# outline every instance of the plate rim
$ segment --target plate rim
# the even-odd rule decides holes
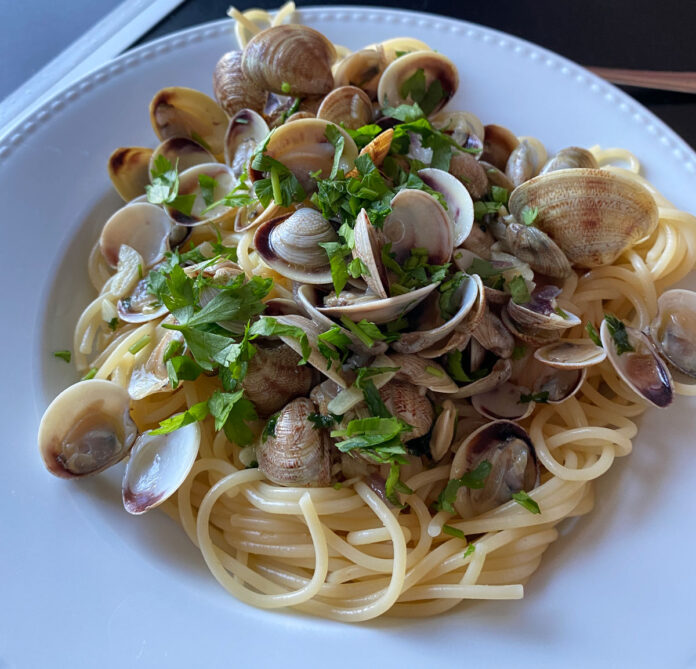
[[[543,58],[548,68],[558,68],[561,73],[574,79],[577,85],[586,86],[592,94],[602,96],[606,102],[615,106],[656,139],[689,174],[696,174],[696,151],[674,130],[646,107],[626,93],[574,61],[553,51],[520,37],[486,26],[461,19],[433,13],[395,8],[339,5],[331,6],[322,5],[296,9],[299,15],[311,15],[318,21],[340,21],[346,13],[354,17],[364,12],[368,21],[370,15],[379,16],[383,22],[423,27],[463,34],[466,38],[490,43],[495,40],[497,47],[510,50],[517,55],[535,61]],[[70,104],[92,90],[105,84],[125,70],[136,67],[143,62],[165,54],[173,49],[208,38],[219,37],[221,33],[231,30],[231,19],[223,18],[179,30],[127,51],[93,70],[59,91],[28,117],[19,123],[11,126],[0,138],[0,165],[7,161],[41,123],[45,122],[59,114]]]

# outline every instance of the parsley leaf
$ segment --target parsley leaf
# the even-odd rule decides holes
[[[312,413],[307,416],[307,420],[311,422],[315,429],[325,429],[331,427],[342,420],[342,417],[332,413],[325,415],[317,413]]]
[[[214,190],[209,192],[210,201],[206,200],[206,196],[203,192],[203,197],[207,204],[206,208],[202,210],[201,214],[204,214],[219,206],[235,208],[247,206],[253,203],[254,199],[250,194],[249,186],[246,182],[248,176],[246,172],[239,177],[239,183],[220,200],[213,201],[213,196]],[[200,183],[200,176],[199,183],[202,187]]]
[[[395,506],[401,506],[397,493],[400,492],[408,495],[413,494],[413,490],[404,484],[400,479],[400,464],[397,462],[391,462],[390,471],[385,483],[385,497]]]
[[[199,186],[201,191],[201,195],[206,205],[209,206],[215,201],[214,193],[218,183],[214,178],[204,174],[200,174],[198,177]]]
[[[330,180],[335,178],[340,168],[340,162],[343,152],[345,144],[345,138],[343,134],[337,126],[330,124],[326,126],[325,132],[325,136],[334,147],[334,154],[332,168],[329,176]]]
[[[511,298],[514,303],[519,304],[525,304],[529,302],[531,298],[526,282],[521,275],[517,275],[511,280],[507,282],[507,286],[512,297]]]
[[[269,417],[263,429],[262,434],[262,440],[265,444],[269,437],[275,437],[275,431],[277,423],[279,416],[279,412],[278,412]]]
[[[604,319],[611,335],[618,355],[622,355],[623,353],[636,351],[630,343],[626,329],[626,327],[622,321],[610,314],[606,314]]]
[[[406,123],[415,121],[424,117],[425,113],[418,103],[411,104],[413,105],[403,104],[396,107],[385,106],[382,110],[382,113],[387,117],[396,119]]]
[[[166,368],[170,384],[174,388],[178,387],[179,382],[184,380],[193,381],[197,379],[200,375],[205,370],[191,358],[187,356],[173,356],[165,361]]]
[[[61,351],[56,351],[53,353],[54,357],[61,359],[67,363],[70,363],[71,359],[71,352],[68,350],[59,350]]]
[[[269,177],[257,180],[254,184],[254,189],[256,196],[265,208],[273,200],[279,206],[289,207],[294,202],[302,202],[306,197],[306,192],[290,169],[279,161],[263,153],[265,144],[254,154],[251,164],[252,169],[269,173]]]
[[[491,463],[486,460],[482,460],[474,470],[465,473],[461,478],[455,479],[451,479],[447,484],[445,488],[440,494],[436,503],[438,509],[451,513],[455,512],[454,505],[458,490],[462,487],[466,487],[472,489],[480,489],[484,487],[486,478],[488,477],[492,469]]]
[[[521,213],[522,217],[522,221],[525,225],[529,226],[533,225],[538,215],[538,207],[531,207],[526,204]]]
[[[372,140],[384,130],[379,125],[373,124],[369,124],[354,130],[345,127],[345,129],[354,141],[359,149],[361,149],[372,141]]]
[[[307,334],[300,327],[281,323],[272,317],[264,316],[251,326],[249,331],[250,335],[255,336],[259,335],[266,336],[287,336],[298,340],[300,344],[302,353],[302,358],[298,365],[306,364],[311,354],[311,349],[308,342]]]
[[[193,405],[188,409],[182,413],[176,414],[160,422],[160,427],[150,432],[154,435],[167,434],[187,425],[195,422],[199,422],[205,419],[209,414],[208,401],[203,401]]]
[[[375,341],[382,341],[393,340],[392,338],[383,334],[377,325],[364,319],[357,323],[345,316],[341,316],[341,323],[363,342],[368,348],[372,347]]]
[[[326,252],[329,258],[332,280],[337,297],[344,288],[348,280],[349,273],[345,260],[346,255],[351,252],[349,248],[339,242],[320,242],[319,244]]]
[[[599,334],[592,322],[588,321],[586,324],[585,328],[594,344],[600,347],[603,347]]]
[[[442,527],[443,533],[466,541],[466,535],[459,529],[449,525],[445,524]],[[465,555],[466,558],[466,552]]]
[[[350,352],[351,340],[342,330],[338,325],[334,325],[327,331],[317,336],[317,348],[319,352],[327,361],[327,370],[331,369],[334,360],[340,366],[346,359]]]
[[[532,402],[539,403],[548,403],[549,395],[549,391],[541,391],[537,393],[521,394],[518,404],[524,404]]]
[[[540,514],[541,512],[540,508],[537,502],[533,499],[524,491],[520,491],[512,494],[512,499],[530,512],[534,514]]]
[[[160,154],[155,160],[151,174],[153,182],[145,187],[147,199],[152,204],[168,204],[184,214],[190,217],[196,194],[178,195],[179,185],[178,162],[173,166],[164,155]]]

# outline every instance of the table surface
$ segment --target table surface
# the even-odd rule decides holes
[[[449,0],[390,0],[330,3],[325,0],[296,0],[299,7],[328,4],[384,6],[430,12],[474,22],[513,34],[545,47],[584,65],[642,69],[696,71],[696,51],[693,47],[693,29],[696,24],[696,3],[692,0],[663,0],[657,3],[652,0],[536,0],[487,0],[483,2],[469,2]],[[692,146],[696,148],[696,95],[650,91],[626,88],[627,92],[667,123]],[[140,40],[139,44],[187,27],[224,17],[229,0],[187,0]],[[269,3],[243,0],[234,5],[241,10]],[[494,84],[504,86],[504,78]]]

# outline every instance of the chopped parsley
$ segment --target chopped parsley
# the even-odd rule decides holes
[[[622,355],[623,353],[636,351],[630,343],[625,325],[621,320],[610,314],[605,314],[605,318],[604,318],[615,345],[617,354]]]
[[[442,527],[442,532],[445,534],[464,540],[466,540],[466,535],[459,529],[449,525],[445,524]]]
[[[586,324],[585,328],[594,344],[600,347],[603,347],[599,334],[592,322],[588,321]]]
[[[251,162],[252,169],[266,173],[270,176],[257,180],[254,184],[255,195],[264,207],[268,206],[272,200],[279,206],[289,207],[293,202],[302,202],[306,197],[306,192],[290,169],[279,161],[265,154],[266,140],[254,155]]]
[[[531,207],[526,204],[521,213],[522,218],[522,222],[527,226],[532,226],[534,223],[538,215],[538,207]]]
[[[60,350],[53,353],[54,357],[61,359],[67,363],[71,363],[71,352],[68,350]]]
[[[150,343],[151,339],[150,335],[145,335],[128,348],[128,352],[134,355],[144,348]]]
[[[347,358],[350,352],[351,340],[338,325],[334,325],[327,331],[317,336],[317,348],[319,352],[327,361],[327,370],[331,369],[334,362],[340,367]]]
[[[164,155],[160,154],[155,160],[151,173],[151,184],[145,187],[147,199],[152,204],[167,204],[187,216],[191,215],[193,205],[196,198],[196,194],[178,195],[179,185],[178,158],[174,167]]]
[[[461,478],[455,479],[451,479],[447,484],[445,488],[440,494],[436,503],[436,507],[441,510],[451,513],[455,512],[454,505],[458,490],[462,487],[466,487],[472,489],[480,489],[484,487],[486,480],[492,469],[490,462],[483,460],[471,471],[465,473]]]
[[[118,328],[119,319],[118,317],[113,317],[107,324],[110,330],[114,331]]]
[[[531,298],[525,279],[521,275],[517,275],[506,284],[511,296],[512,301],[517,304],[525,304],[529,302]]]
[[[255,200],[250,194],[250,190],[246,181],[249,175],[245,172],[240,175],[238,184],[222,198],[216,201],[214,199],[214,188],[217,184],[214,179],[210,179],[216,184],[207,191],[203,189],[203,184],[200,179],[206,175],[199,175],[199,182],[204,200],[207,206],[202,210],[201,214],[205,214],[219,206],[235,208],[251,205]]]
[[[261,437],[264,444],[268,439],[270,437],[275,437],[275,431],[277,423],[279,416],[279,412],[278,412],[269,417],[263,429]]]
[[[463,555],[463,559],[465,559],[471,555],[475,552],[475,545],[474,543],[470,543],[467,547],[467,548]]]
[[[512,499],[524,508],[530,512],[534,514],[540,514],[541,512],[540,508],[537,502],[533,499],[524,491],[520,491],[512,494]]]
[[[541,391],[537,393],[521,394],[518,404],[524,404],[533,402],[536,403],[548,403],[549,395],[549,391]]]
[[[390,467],[390,471],[385,483],[385,496],[394,506],[400,506],[400,502],[397,493],[402,493],[408,495],[413,494],[414,491],[403,483],[400,479],[400,463],[392,462]]]
[[[214,178],[204,174],[200,174],[198,177],[199,187],[201,191],[201,195],[207,207],[210,207],[215,201],[214,193],[218,183]]]
[[[81,379],[83,381],[85,380],[89,380],[93,379],[96,375],[98,370],[96,367],[92,367]]]
[[[391,251],[392,242],[387,242],[381,249],[381,257],[385,268],[396,274],[396,281],[390,282],[390,290],[391,296],[406,293],[433,283],[442,282],[447,275],[450,264],[438,265],[432,265],[428,263],[428,250],[424,248],[412,248],[408,257],[401,263],[397,263],[395,255]]]
[[[399,91],[400,96],[404,99],[409,99],[418,104],[425,116],[430,115],[435,109],[448,95],[439,79],[434,79],[426,88],[426,79],[424,70],[420,67],[408,78],[402,84]]]
[[[377,325],[364,319],[356,323],[345,316],[341,316],[341,323],[357,337],[366,347],[371,348],[376,341],[391,341],[398,339],[398,335],[387,335],[383,334]]]
[[[332,413],[325,415],[317,413],[310,413],[306,419],[312,423],[315,429],[327,429],[340,422],[343,417]]]

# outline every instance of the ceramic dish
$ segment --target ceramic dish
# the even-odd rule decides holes
[[[596,507],[549,549],[520,602],[474,602],[438,618],[419,621],[382,620],[353,627],[297,615],[254,610],[234,600],[220,588],[178,526],[158,512],[135,518],[122,511],[119,469],[77,484],[58,480],[45,472],[36,448],[36,430],[41,413],[53,395],[73,380],[68,367],[50,353],[70,346],[73,323],[91,294],[86,272],[86,256],[106,217],[120,204],[106,173],[106,157],[118,145],[153,145],[147,102],[158,89],[171,85],[193,86],[211,94],[212,68],[221,54],[234,46],[232,22],[220,21],[175,34],[124,55],[69,87],[0,142],[3,249],[3,382],[1,396],[4,432],[0,490],[3,546],[0,627],[0,665],[9,667],[224,666],[344,667],[369,666],[501,666],[503,662],[535,667],[692,666],[696,659],[693,617],[696,583],[693,577],[693,432],[695,403],[679,398],[669,413],[645,412],[632,455],[619,461],[596,485]],[[567,60],[516,38],[455,20],[407,12],[336,7],[302,10],[300,20],[351,48],[400,35],[416,36],[451,57],[460,69],[461,85],[452,107],[472,110],[486,122],[502,123],[518,134],[539,136],[552,151],[569,144],[627,147],[641,159],[647,177],[680,207],[693,211],[696,155],[666,126],[628,97]]]

